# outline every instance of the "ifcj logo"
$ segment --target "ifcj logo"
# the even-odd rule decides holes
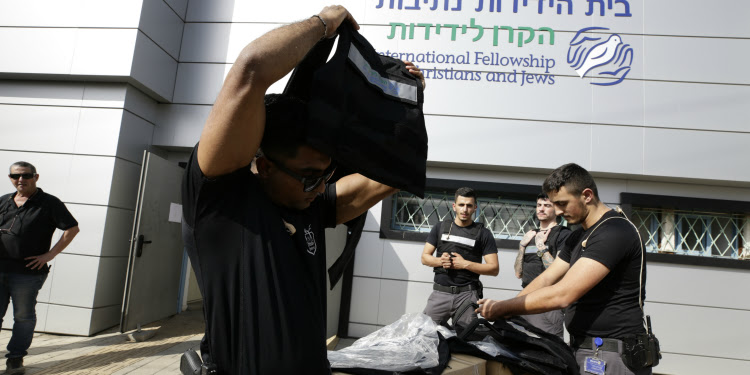
[[[633,48],[624,42],[618,34],[593,34],[597,36],[586,36],[585,33],[598,30],[609,30],[608,28],[598,27],[588,27],[578,31],[570,44],[567,57],[567,61],[581,78],[585,76],[591,77],[612,78],[603,82],[590,82],[594,85],[609,86],[618,84],[623,81],[630,71],[633,58]]]

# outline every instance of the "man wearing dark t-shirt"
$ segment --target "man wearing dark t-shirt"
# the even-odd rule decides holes
[[[433,268],[435,272],[433,290],[423,311],[437,323],[445,322],[467,303],[476,302],[481,289],[479,282],[479,274],[497,276],[499,271],[497,249],[492,233],[481,224],[473,221],[474,214],[477,208],[476,195],[473,189],[464,186],[455,192],[455,202],[452,207],[456,217],[451,220],[446,220],[433,227],[427,239],[421,258],[423,264]],[[467,326],[477,316],[469,307],[451,323]],[[483,258],[486,264],[481,264]]]
[[[566,226],[558,225],[554,207],[546,193],[541,193],[537,196],[536,217],[539,222],[539,230],[529,230],[519,243],[519,251],[514,265],[516,277],[522,280],[522,288],[526,287],[552,263],[560,250],[564,247],[564,243],[570,234],[570,230]],[[563,338],[564,334],[563,323],[563,311],[557,309],[542,313],[525,315],[525,319],[538,328]]]
[[[269,86],[289,73],[321,38],[331,37],[342,22],[350,22],[358,29],[357,23],[344,7],[330,5],[312,18],[276,29],[262,36],[245,47],[229,72],[187,166],[183,182],[183,237],[203,296],[206,331],[200,348],[204,361],[216,366],[221,374],[330,374],[325,344],[326,300],[324,229],[355,218],[396,190],[357,174],[347,176],[330,185],[326,184],[335,169],[329,156],[305,144],[307,116],[306,103],[285,95],[264,95]],[[420,79],[422,74],[412,63],[406,68]],[[256,174],[250,170],[255,154]]]
[[[642,305],[645,298],[646,268],[642,240],[632,224],[600,201],[594,180],[586,170],[573,163],[560,166],[545,180],[543,188],[554,205],[558,215],[562,214],[569,224],[581,224],[581,228],[572,233],[565,246],[549,268],[522,290],[516,298],[502,301],[480,300],[479,312],[489,320],[512,315],[535,313],[565,308],[566,327],[571,335],[571,345],[575,351],[581,374],[598,373],[595,368],[599,360],[605,361],[606,375],[629,374],[651,374],[651,367],[629,368],[623,363],[624,340],[646,332]]]
[[[78,223],[63,203],[56,197],[45,192],[36,186],[39,176],[35,166],[27,162],[19,161],[10,166],[9,177],[15,191],[0,197],[0,325],[12,300],[14,324],[11,337],[7,346],[6,374],[21,374],[25,372],[23,361],[32,342],[36,321],[36,306],[38,293],[45,282],[50,268],[47,264],[65,249],[79,232]],[[52,236],[57,228],[63,231],[61,238],[51,247]]]

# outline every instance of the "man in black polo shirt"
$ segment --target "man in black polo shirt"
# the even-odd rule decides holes
[[[79,231],[78,224],[62,202],[57,198],[44,192],[36,186],[39,177],[34,166],[26,162],[19,161],[11,165],[9,178],[16,191],[0,197],[0,325],[11,300],[13,301],[14,324],[11,338],[7,346],[7,374],[24,374],[23,358],[31,344],[36,321],[35,305],[37,296],[46,279],[49,269],[48,263],[68,246]],[[59,241],[50,249],[52,236],[56,228],[64,231]]]
[[[306,103],[285,95],[264,95],[269,86],[289,73],[322,37],[331,37],[342,22],[357,22],[342,6],[329,6],[311,18],[276,29],[262,36],[245,47],[229,72],[187,166],[183,182],[183,238],[203,296],[206,330],[200,353],[209,366],[216,365],[220,374],[329,374],[325,338],[326,325],[325,229],[355,218],[396,190],[357,174],[343,177],[334,184],[325,184],[334,172],[331,158],[305,143],[307,116]],[[412,65],[406,65],[411,72],[421,78],[421,73]],[[255,164],[257,175],[249,167],[260,148]]]
[[[581,224],[581,228],[572,233],[564,248],[549,268],[522,290],[516,298],[502,301],[481,300],[478,312],[488,319],[495,319],[507,316],[543,312],[566,307],[565,320],[582,374],[601,373],[609,375],[626,374],[651,374],[651,367],[630,368],[625,365],[622,356],[635,357],[634,353],[625,349],[624,342],[631,342],[636,335],[646,333],[643,306],[645,295],[646,268],[642,240],[632,224],[600,201],[596,185],[592,177],[584,168],[572,163],[559,167],[544,181],[543,190],[549,195],[558,215],[563,215],[569,224]]]
[[[455,201],[452,207],[456,218],[446,220],[433,227],[427,239],[421,258],[422,264],[433,268],[435,272],[433,290],[423,311],[437,323],[445,322],[458,311],[461,315],[452,324],[468,325],[477,316],[471,308],[460,311],[467,303],[476,302],[481,292],[481,286],[478,275],[487,275],[496,276],[499,270],[497,249],[492,233],[481,224],[473,221],[477,209],[476,194],[472,188],[464,187],[458,189],[455,194]]]
[[[565,242],[571,231],[566,227],[558,224],[555,210],[546,193],[541,193],[537,196],[536,217],[539,222],[539,229],[528,231],[519,243],[519,251],[514,265],[516,277],[522,280],[522,288],[526,287],[547,268],[551,265],[558,253],[564,246]],[[563,310],[553,310],[545,313],[525,315],[525,319],[535,326],[545,331],[564,338],[563,319]]]

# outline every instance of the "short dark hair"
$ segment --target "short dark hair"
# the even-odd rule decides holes
[[[458,197],[461,196],[469,198],[473,198],[474,200],[475,206],[477,203],[477,199],[475,191],[471,188],[467,187],[462,187],[456,190],[454,199],[457,200]]]
[[[16,166],[24,168],[28,168],[30,169],[32,173],[36,174],[37,172],[35,166],[30,163],[23,161],[18,161],[10,165],[9,170]]]
[[[580,194],[587,188],[592,190],[596,199],[599,200],[598,191],[593,178],[587,170],[580,166],[574,163],[570,163],[559,167],[552,172],[545,180],[543,184],[543,191],[547,193],[559,191],[561,187],[565,186],[566,190],[572,194]]]
[[[260,147],[264,154],[283,160],[295,157],[300,146],[306,145],[306,130],[308,125],[307,104],[301,99],[285,94],[267,94],[264,98],[266,117],[265,128]]]
[[[547,193],[543,192],[542,192],[537,195],[536,201],[537,200],[549,200],[549,197]],[[556,219],[556,223],[560,224],[562,221],[562,216],[557,216],[556,212],[555,211]],[[533,219],[535,223],[539,221],[536,214],[533,214]]]

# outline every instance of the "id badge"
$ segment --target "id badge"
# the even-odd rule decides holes
[[[593,357],[586,357],[584,364],[584,370],[585,372],[597,375],[605,375],[606,362],[604,360]]]

